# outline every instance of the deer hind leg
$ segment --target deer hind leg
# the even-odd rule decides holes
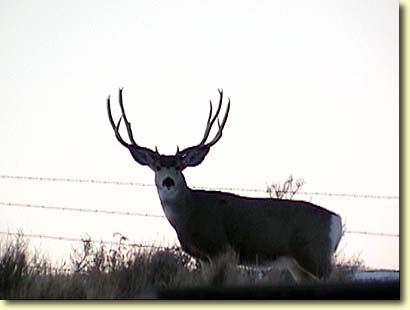
[[[310,282],[318,282],[319,278],[304,268],[299,264],[295,258],[287,256],[281,256],[275,260],[271,268],[278,270],[284,270],[288,271],[296,283],[298,284]]]
[[[332,256],[329,252],[325,251],[319,251],[313,252],[315,251],[309,249],[301,253],[296,256],[297,263],[298,262],[302,268],[306,270],[320,279],[328,279],[332,271]]]

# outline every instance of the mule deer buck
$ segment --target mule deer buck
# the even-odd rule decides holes
[[[220,139],[230,111],[230,99],[221,123],[218,116],[223,102],[223,91],[218,89],[220,98],[216,113],[212,116],[212,104],[210,100],[210,110],[204,134],[199,144],[177,151],[175,155],[164,155],[145,147],[138,145],[134,139],[131,125],[126,116],[123,104],[122,89],[119,89],[119,101],[121,116],[116,124],[113,120],[110,103],[110,97],[107,98],[108,117],[118,141],[129,150],[135,161],[150,168],[155,172],[155,182],[163,210],[168,220],[175,230],[183,250],[197,258],[211,260],[229,248],[235,250],[242,264],[256,264],[272,261],[280,257],[289,257],[297,262],[303,269],[319,278],[327,278],[331,270],[333,255],[342,236],[341,216],[308,202],[267,198],[256,198],[242,197],[231,193],[215,191],[196,190],[189,188],[182,172],[185,168],[199,166],[209,151]],[[130,142],[126,142],[119,133],[121,121],[124,121]],[[219,128],[213,139],[207,142],[211,130],[216,120]]]

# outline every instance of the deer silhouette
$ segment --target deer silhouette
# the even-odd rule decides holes
[[[183,250],[197,258],[211,261],[228,249],[233,249],[238,253],[241,264],[260,264],[271,262],[280,257],[289,257],[304,270],[318,278],[327,278],[331,272],[333,255],[336,250],[342,235],[342,223],[339,215],[309,202],[283,199],[242,197],[228,192],[197,190],[189,188],[182,172],[185,168],[197,166],[202,163],[209,151],[220,139],[230,111],[230,99],[221,122],[219,116],[223,100],[223,91],[218,89],[220,97],[216,113],[212,113],[212,104],[210,100],[210,110],[204,134],[199,144],[177,151],[175,155],[161,155],[155,147],[155,151],[137,144],[134,139],[131,125],[126,116],[123,104],[122,89],[119,89],[119,101],[121,116],[116,124],[113,120],[109,96],[107,100],[108,117],[118,141],[129,150],[135,161],[150,168],[155,174],[155,183],[163,210],[169,222],[175,230]],[[124,120],[130,143],[126,142],[120,135],[119,130],[122,121]],[[211,129],[216,121],[218,126],[217,132],[213,139],[207,142]]]

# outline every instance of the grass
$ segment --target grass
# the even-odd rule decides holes
[[[272,270],[264,273],[258,270],[238,267],[238,257],[233,251],[229,251],[211,264],[202,264],[191,257],[176,247],[167,249],[150,251],[126,246],[119,242],[117,246],[108,248],[103,244],[85,240],[80,248],[73,250],[70,259],[70,266],[53,267],[46,259],[29,253],[27,243],[22,234],[17,237],[0,241],[0,299],[127,299],[150,298],[158,291],[206,288],[259,287],[281,285],[297,285],[288,272]],[[342,281],[348,269],[344,266],[336,271],[333,280]]]

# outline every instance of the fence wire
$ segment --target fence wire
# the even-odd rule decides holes
[[[107,180],[92,179],[70,178],[49,177],[33,176],[0,175],[0,179],[21,180],[29,181],[50,182],[82,183],[110,185],[125,186],[154,187],[155,185],[151,183],[129,181]],[[309,192],[299,191],[294,195],[315,196],[340,197],[349,198],[376,199],[395,200],[399,200],[399,196],[393,195],[360,194],[352,193],[341,193],[319,192]],[[256,192],[261,193],[267,193],[267,189],[257,188],[226,187],[195,186],[191,186],[194,189],[215,190],[222,191]]]
[[[68,212],[74,212],[97,213],[115,215],[147,217],[165,219],[164,215],[126,211],[95,209],[55,206],[39,204],[35,204],[11,202],[0,201],[0,206],[7,207],[15,207],[30,208]],[[123,186],[154,187],[154,184],[148,183],[129,181],[71,178],[52,177],[30,176],[0,175],[0,179],[19,180],[27,181],[50,182],[81,183],[109,185]],[[307,192],[299,191],[295,195],[318,196],[339,197],[350,198],[375,199],[398,200],[400,196],[388,195],[377,195],[365,194],[343,193],[317,192]],[[193,189],[215,190],[224,191],[235,191],[250,192],[267,193],[267,189],[253,188],[222,187],[196,186],[192,186]],[[39,234],[24,234],[24,236],[32,238],[40,238],[53,240],[82,242],[84,239],[70,237],[54,236]],[[389,237],[399,238],[400,234],[351,230],[346,230],[345,234],[356,234],[372,236]],[[167,247],[162,247],[132,243],[126,245],[145,248],[151,248],[164,249]],[[0,234],[14,236],[20,233],[0,232]],[[111,241],[99,241],[105,244],[113,244],[119,244]]]
[[[53,206],[31,204],[21,203],[8,202],[0,201],[0,206],[7,207],[16,207],[31,208],[48,210],[72,212],[98,213],[107,214],[114,214],[126,216],[134,216],[145,217],[160,218],[164,220],[166,219],[164,215],[151,214],[147,213],[142,213],[126,211],[121,211],[107,210],[95,209],[73,208]],[[398,234],[379,232],[358,231],[354,230],[346,230],[345,233],[350,234],[357,234],[374,236],[389,237],[400,237],[400,235]]]
[[[16,207],[31,208],[49,210],[62,211],[75,212],[98,213],[114,215],[113,214],[119,215],[147,217],[160,218],[165,218],[165,216],[163,215],[152,214],[127,211],[118,211],[114,210],[94,209],[66,207],[51,206],[35,204],[20,203],[0,201],[0,206],[9,207]]]
[[[78,242],[83,242],[89,239],[87,238],[81,238],[62,236],[56,236],[41,234],[35,234],[16,232],[10,232],[0,231],[0,235],[4,235],[16,237],[20,236],[29,238],[44,239],[61,241]],[[164,250],[167,249],[171,249],[171,247],[162,246],[150,245],[139,243],[118,242],[103,240],[90,240],[92,241],[108,245],[118,245],[132,247],[144,248]]]

